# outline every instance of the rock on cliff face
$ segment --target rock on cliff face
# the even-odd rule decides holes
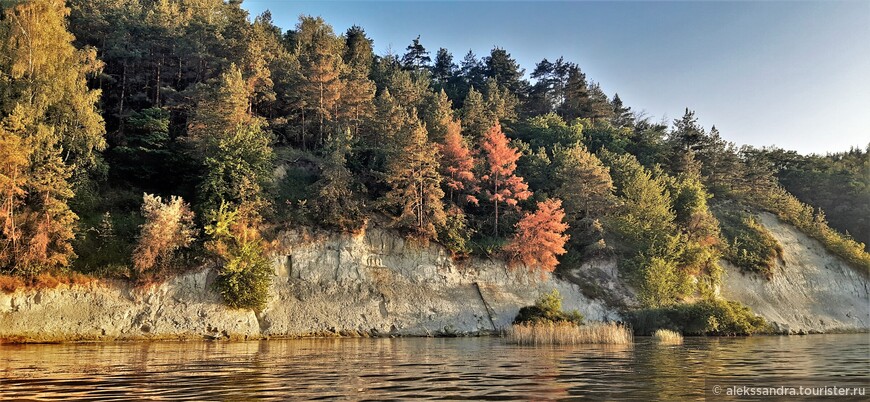
[[[773,215],[765,213],[759,219],[783,247],[783,258],[777,263],[773,278],[769,281],[757,275],[740,273],[739,269],[726,263],[721,294],[728,299],[740,301],[774,324],[780,332],[791,333],[799,332],[803,333],[839,331],[867,331],[870,327],[870,298],[868,294],[868,276],[828,252],[819,242],[805,235],[793,227],[781,222]]]
[[[455,262],[444,248],[435,244],[425,245],[413,244],[387,231],[371,229],[361,235],[322,235],[313,237],[299,232],[286,232],[279,238],[271,300],[262,312],[226,309],[211,288],[216,272],[206,269],[179,276],[159,285],[147,288],[133,288],[124,284],[102,284],[0,294],[0,338],[22,341],[46,341],[167,338],[249,338],[333,334],[358,335],[443,335],[484,333],[504,328],[510,324],[520,307],[531,304],[543,293],[557,288],[564,297],[564,309],[576,309],[592,320],[618,319],[618,315],[600,302],[587,299],[574,284],[546,275],[510,268],[500,261],[477,259]]]

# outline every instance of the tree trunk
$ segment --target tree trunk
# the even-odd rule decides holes
[[[165,57],[161,54],[160,62],[158,62],[156,73],[155,99],[155,106],[160,108],[160,97],[161,75],[161,68]]]
[[[498,201],[498,174],[495,175],[494,186],[495,191],[494,193],[495,202],[494,200],[495,213],[495,217],[494,234],[497,238],[498,234],[498,224],[499,220]]]
[[[127,67],[127,61],[125,60],[123,64],[122,73],[121,94],[119,102],[119,112],[118,110],[119,118],[123,115],[125,95],[126,93],[126,89]]]
[[[320,89],[319,106],[319,111],[318,109],[320,120],[319,133],[318,140],[318,144],[322,144],[323,136],[323,130],[324,112],[323,91],[324,93],[323,85],[322,81],[319,85]]]

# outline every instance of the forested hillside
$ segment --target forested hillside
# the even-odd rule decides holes
[[[656,308],[697,296],[711,296],[720,279],[722,257],[747,270],[770,276],[779,245],[753,217],[753,211],[768,210],[813,237],[860,270],[870,269],[870,254],[850,236],[868,243],[868,152],[859,150],[828,156],[803,156],[775,149],[740,148],[724,139],[715,127],[704,128],[690,109],[671,124],[657,122],[634,112],[615,92],[611,97],[575,63],[557,56],[540,61],[527,73],[504,48],[494,47],[488,54],[455,56],[447,49],[429,50],[417,36],[402,54],[374,55],[373,41],[360,26],[337,31],[321,18],[304,16],[288,31],[274,25],[268,13],[253,18],[233,0],[37,0],[4,2],[0,31],[0,272],[31,279],[47,272],[73,272],[147,282],[208,262],[222,266],[217,285],[229,304],[240,307],[261,306],[271,270],[268,254],[275,232],[292,225],[358,233],[368,224],[385,225],[419,241],[440,241],[459,257],[490,254],[513,261],[518,268],[549,271],[598,256],[617,256],[625,278],[639,289],[642,303]]]

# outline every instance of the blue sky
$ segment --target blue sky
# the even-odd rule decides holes
[[[243,5],[253,16],[269,8],[276,24],[285,29],[294,27],[300,14],[322,16],[340,34],[353,25],[361,25],[375,42],[375,53],[384,54],[390,49],[401,56],[412,39],[420,34],[422,43],[433,55],[440,46],[449,49],[457,63],[469,49],[484,57],[493,46],[504,47],[530,73],[536,63],[545,57],[552,61],[560,56],[579,64],[590,80],[598,81],[609,96],[617,92],[632,109],[645,111],[656,120],[679,118],[686,107],[694,109],[701,123],[708,128],[714,123],[725,138],[739,144],[774,145],[804,153],[820,153],[840,151],[870,143],[870,1],[776,2],[492,2],[411,1],[367,2],[246,0]]]

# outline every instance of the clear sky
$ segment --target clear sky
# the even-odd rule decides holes
[[[285,29],[294,27],[300,14],[321,16],[340,34],[353,25],[361,25],[375,42],[375,53],[384,54],[390,49],[400,55],[416,35],[433,56],[440,46],[449,49],[458,63],[470,48],[481,58],[495,45],[506,49],[529,73],[542,58],[553,60],[561,56],[580,65],[589,79],[599,82],[610,97],[617,91],[625,103],[636,110],[644,110],[656,120],[679,118],[686,107],[694,109],[701,123],[708,128],[714,123],[725,138],[738,144],[775,145],[807,154],[840,151],[870,143],[870,1],[736,2],[492,2],[411,1],[369,2],[247,0],[242,4],[254,16],[269,8],[276,24]]]

